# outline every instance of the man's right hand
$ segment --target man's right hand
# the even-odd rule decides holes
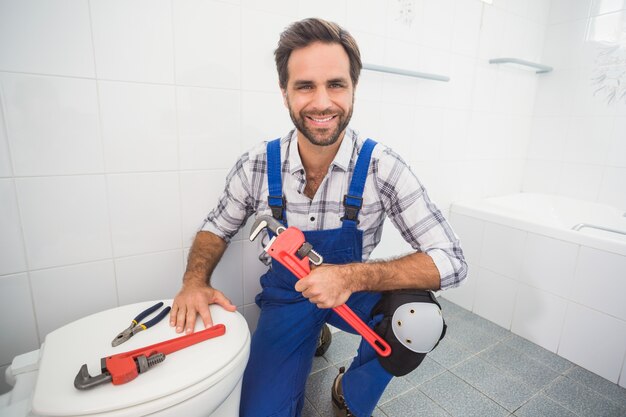
[[[176,332],[181,333],[185,328],[185,333],[191,333],[194,331],[197,314],[200,314],[205,327],[211,327],[213,324],[209,308],[209,304],[218,304],[228,311],[235,311],[236,307],[230,301],[221,291],[212,288],[205,284],[185,284],[174,299],[170,313],[170,326],[176,327]]]

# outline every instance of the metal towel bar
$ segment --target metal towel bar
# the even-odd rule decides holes
[[[622,231],[615,229],[596,225],[584,223],[580,223],[572,227],[572,230],[578,231],[582,229],[583,228],[591,228],[610,232],[619,234],[626,235],[626,231]]]
[[[528,61],[516,58],[511,58],[505,57],[507,58],[500,58],[490,59],[489,62],[490,64],[511,63],[531,67],[537,69],[536,73],[545,73],[549,72],[553,70],[553,68],[549,66]]]
[[[363,69],[373,71],[388,73],[413,77],[447,82],[451,79],[449,77],[440,75],[406,70],[402,69],[395,68],[382,66],[373,64],[363,63]]]

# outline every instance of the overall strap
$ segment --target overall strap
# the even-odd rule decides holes
[[[358,223],[358,215],[363,203],[362,195],[367,177],[372,152],[377,143],[371,139],[367,139],[363,144],[356,162],[348,193],[344,196],[343,203],[345,210],[345,214],[342,218],[343,226],[352,226],[356,227]]]
[[[282,192],[281,161],[280,146],[280,138],[267,142],[267,166],[268,188],[268,204],[271,208],[273,217],[278,220],[284,222],[285,220],[285,199]]]

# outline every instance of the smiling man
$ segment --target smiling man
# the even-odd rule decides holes
[[[328,323],[347,331],[355,332],[330,309],[345,303],[392,346],[392,355],[381,357],[363,340],[348,371],[341,369],[330,389],[334,412],[338,416],[370,416],[392,377],[405,375],[416,368],[444,335],[445,329],[439,306],[431,291],[457,286],[466,277],[467,267],[456,236],[421,184],[403,160],[390,149],[369,139],[365,140],[348,127],[353,111],[354,95],[362,65],[357,44],[349,33],[336,24],[319,19],[306,19],[290,25],[281,35],[275,54],[281,92],[295,128],[284,137],[260,144],[244,154],[229,173],[224,191],[217,206],[209,214],[193,243],[181,289],[173,303],[170,323],[180,331],[192,331],[198,313],[207,327],[212,323],[207,305],[216,303],[231,311],[236,309],[220,291],[210,286],[210,276],[230,240],[253,214],[271,215],[284,223],[302,230],[306,238],[325,261],[301,281],[279,264],[264,257],[269,269],[261,278],[262,291],[255,299],[261,310],[257,328],[252,338],[250,358],[244,375],[240,413],[244,417],[299,416],[303,407],[305,387],[322,326]],[[415,252],[389,261],[366,262],[380,240],[384,221],[388,216]]]

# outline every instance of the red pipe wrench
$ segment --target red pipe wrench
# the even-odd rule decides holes
[[[115,385],[120,385],[135,379],[139,373],[143,373],[151,367],[163,361],[166,355],[211,338],[222,336],[227,328],[222,324],[218,324],[204,330],[134,350],[106,357],[101,359],[101,374],[94,376],[89,375],[87,364],[83,364],[75,378],[74,387],[80,390],[86,390],[103,383],[111,382]]]
[[[310,272],[309,261],[315,265],[321,265],[323,261],[322,256],[315,252],[310,244],[306,242],[303,232],[294,227],[285,228],[282,223],[270,216],[264,215],[256,217],[249,237],[252,242],[265,227],[275,234],[275,235],[264,249],[272,258],[279,262],[295,275],[299,279],[306,277]],[[387,342],[364,323],[347,305],[343,304],[332,309],[341,317],[371,345],[380,356],[386,357],[391,354],[391,348]]]

